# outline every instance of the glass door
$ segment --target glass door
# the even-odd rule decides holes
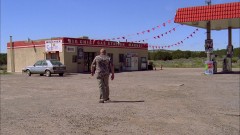
[[[84,72],[90,72],[91,70],[91,66],[93,59],[94,61],[95,56],[95,52],[84,52]]]

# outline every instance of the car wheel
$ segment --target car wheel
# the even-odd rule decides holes
[[[30,76],[31,76],[31,74],[30,70],[26,70],[27,75]]]
[[[40,74],[40,76],[43,76],[45,74]]]
[[[59,73],[59,76],[63,76],[63,73]]]
[[[45,73],[47,77],[50,77],[51,76],[51,72],[48,70],[46,70]]]

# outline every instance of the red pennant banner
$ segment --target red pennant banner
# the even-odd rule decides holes
[[[185,43],[182,41],[185,41],[185,39],[190,39],[189,38],[188,36],[183,40],[180,41],[174,44],[165,46],[158,46],[159,50],[160,48],[164,49],[162,48],[167,48],[168,47],[169,48],[174,46],[175,44],[175,46]],[[200,30],[196,29],[195,28],[195,32],[194,30],[190,35],[192,38],[193,34],[197,34],[195,33]],[[150,45],[149,47],[151,47]],[[156,47],[157,47],[157,46],[156,45]]]
[[[172,29],[176,30],[177,27],[182,25],[179,25],[175,27],[169,30],[164,33],[161,34],[157,36],[152,37],[155,39],[160,38],[162,36],[163,38],[164,34],[167,35],[170,30],[170,34],[172,30]],[[141,42],[143,40],[138,40],[140,41],[135,41],[137,42]],[[145,41],[148,40],[150,39],[145,39]]]
[[[162,26],[160,25],[159,25],[155,27],[152,27],[151,31],[150,29],[142,31],[143,32],[138,32],[135,34],[128,34],[128,36],[120,36],[123,37],[128,37],[132,36],[137,35],[145,34],[145,32],[151,33],[149,32],[156,30],[154,29],[159,28]],[[161,24],[165,27],[167,22],[169,25],[171,23],[173,19],[171,19]],[[112,38],[110,39],[114,40],[118,39],[118,40],[121,38]]]

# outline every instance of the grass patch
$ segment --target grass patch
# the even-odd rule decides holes
[[[11,74],[7,72],[7,65],[1,65],[0,68],[0,74],[2,75],[7,74]]]
[[[11,74],[11,73],[1,70],[0,71],[0,75],[7,75]]]
[[[7,65],[0,65],[0,70],[7,70]]]
[[[185,59],[181,58],[183,59],[165,60],[167,61],[162,60],[158,60],[154,61],[151,60],[156,67],[161,67],[162,64],[163,67],[176,68],[204,68],[205,64],[206,58],[193,58]],[[232,68],[240,68],[240,59],[234,58],[233,57],[232,64]],[[219,68],[222,68],[223,66],[223,58],[218,58],[216,59],[217,63],[217,67]]]

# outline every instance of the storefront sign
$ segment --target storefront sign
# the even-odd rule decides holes
[[[48,52],[57,51],[62,52],[62,40],[46,40],[45,43],[45,51]]]
[[[100,40],[83,39],[66,38],[65,40],[64,38],[64,43],[70,44],[73,45],[79,45],[100,46],[112,47],[127,48],[146,48],[146,49],[148,48],[148,44],[139,43],[123,42],[110,41]]]
[[[127,52],[126,57],[138,57],[138,54],[136,53],[128,53]]]
[[[213,52],[213,40],[211,39],[206,39],[205,42],[205,52]]]
[[[69,46],[66,47],[66,52],[75,52],[75,47]]]

